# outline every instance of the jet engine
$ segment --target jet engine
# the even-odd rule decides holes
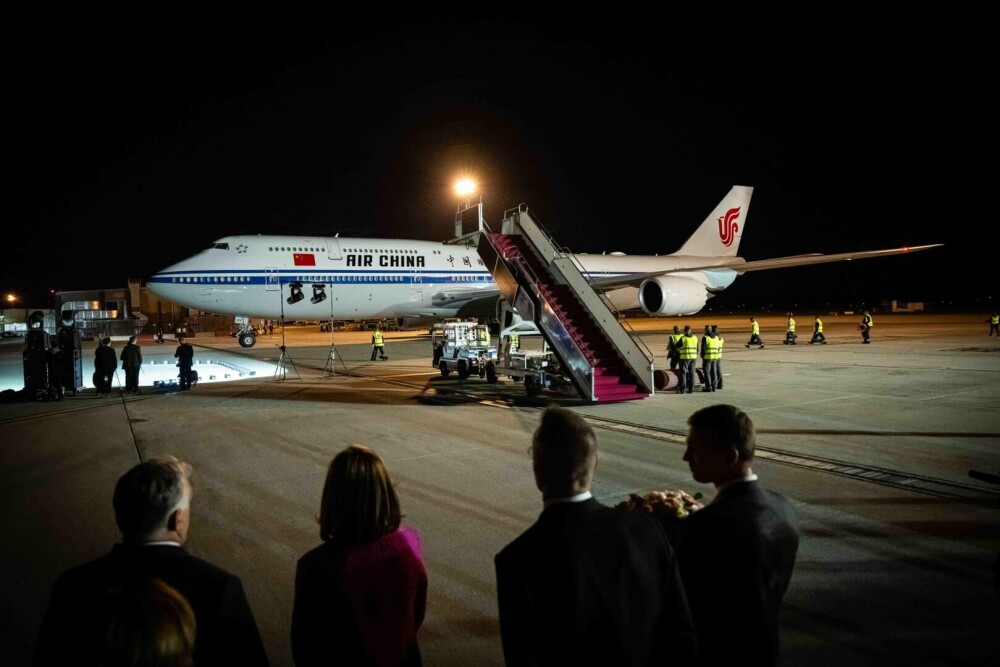
[[[643,281],[639,288],[639,300],[641,308],[648,314],[659,315],[690,315],[699,312],[705,305],[710,295],[706,288],[702,283],[686,278],[674,276],[661,276]]]

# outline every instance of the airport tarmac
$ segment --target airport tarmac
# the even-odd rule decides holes
[[[711,497],[712,490],[693,481],[682,458],[686,416],[700,407],[726,401],[747,410],[759,430],[756,469],[764,486],[788,496],[800,515],[802,536],[796,568],[781,614],[783,665],[982,665],[1000,655],[994,636],[1000,624],[1000,597],[991,568],[1000,551],[1000,487],[969,477],[970,469],[1000,474],[1000,338],[987,336],[986,315],[876,315],[871,345],[862,345],[856,317],[823,315],[828,345],[810,345],[813,313],[798,315],[798,345],[783,346],[784,316],[760,317],[766,349],[746,349],[748,318],[705,315],[629,322],[662,367],[668,326],[719,324],[725,341],[723,391],[685,395],[662,392],[640,401],[601,405],[547,392],[530,399],[517,383],[441,377],[430,365],[431,345],[424,332],[389,333],[386,362],[370,362],[370,333],[318,333],[317,327],[287,329],[244,351],[232,337],[195,336],[195,358],[264,366],[254,377],[201,383],[191,392],[155,390],[136,397],[95,398],[91,389],[60,401],[0,403],[0,524],[5,538],[0,567],[4,603],[0,625],[9,665],[26,665],[53,580],[62,570],[105,553],[118,538],[110,500],[116,479],[136,462],[169,452],[194,464],[195,492],[189,550],[241,576],[273,665],[291,665],[289,638],[296,559],[319,542],[316,516],[327,463],[347,444],[366,443],[380,451],[397,485],[407,522],[421,531],[429,578],[428,615],[419,635],[425,665],[502,665],[492,557],[536,519],[541,507],[526,449],[544,405],[555,401],[587,416],[596,428],[602,451],[593,493],[608,505],[652,489],[681,488]],[[0,339],[0,376],[19,371],[23,340]],[[142,340],[145,362],[171,361],[175,343],[155,344]],[[283,341],[289,356],[284,382],[272,373]],[[84,376],[92,372],[93,343],[84,344]]]

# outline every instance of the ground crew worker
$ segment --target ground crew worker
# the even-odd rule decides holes
[[[991,316],[988,320],[990,324],[990,330],[989,335],[992,336],[995,331],[997,335],[1000,336],[1000,316],[997,312],[993,312]]]
[[[489,331],[487,327],[482,327],[477,330],[477,337],[480,347],[488,347],[491,339]]]
[[[823,324],[819,316],[816,316],[814,322],[814,332],[810,344],[820,343],[823,344],[827,344],[823,332]]]
[[[678,371],[679,381],[677,393],[693,393],[693,389],[695,376],[695,364],[698,354],[698,338],[692,334],[691,326],[685,326],[683,335],[680,340],[679,357],[680,366]]]
[[[509,352],[516,352],[519,347],[519,334],[515,333],[511,333],[509,339],[510,337],[510,343]]]
[[[718,357],[716,361],[715,368],[716,372],[715,377],[714,389],[719,390],[723,389],[722,372],[721,363],[723,350],[724,340],[723,336],[719,333],[717,325],[712,325],[712,332],[718,340]]]
[[[384,335],[379,325],[377,325],[372,337],[373,348],[370,361],[376,360],[376,355],[382,360],[386,360],[389,358],[385,355],[384,348]]]
[[[715,392],[716,368],[719,351],[719,343],[717,338],[709,325],[705,326],[705,333],[701,341],[701,357],[703,362],[702,366],[704,381],[703,392]]]
[[[786,338],[783,344],[790,345],[796,345],[795,321],[793,317],[793,313],[789,312],[787,321]]]
[[[863,337],[863,343],[866,344],[870,343],[870,330],[873,325],[873,321],[871,316],[868,311],[864,311],[862,321],[859,327]]]
[[[754,344],[758,345],[761,350],[764,346],[760,336],[760,331],[759,324],[752,315],[750,318],[751,326],[751,338],[745,346],[747,348]]]
[[[679,343],[682,336],[679,327],[675,325],[673,328],[673,333],[668,337],[667,344],[667,356],[670,366],[670,370],[676,370],[679,365]]]

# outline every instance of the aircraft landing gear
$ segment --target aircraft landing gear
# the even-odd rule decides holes
[[[241,347],[246,348],[250,348],[254,346],[256,342],[256,337],[255,333],[251,327],[247,326],[238,331],[235,335]]]

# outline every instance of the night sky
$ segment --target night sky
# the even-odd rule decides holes
[[[441,240],[451,237],[457,199],[450,188],[459,175],[471,174],[480,184],[487,222],[499,224],[504,210],[525,203],[563,246],[577,252],[669,253],[675,251],[734,184],[755,186],[739,255],[751,260],[810,252],[841,252],[933,243],[947,245],[918,255],[747,274],[708,304],[714,308],[817,302],[845,305],[896,299],[973,303],[992,309],[996,251],[989,242],[995,125],[991,39],[966,34],[947,49],[923,27],[848,23],[824,36],[794,28],[765,34],[744,25],[710,22],[671,23],[646,17],[575,19],[314,21],[302,16],[302,26],[161,24],[111,29],[34,22],[20,28],[7,86],[10,196],[19,204],[5,226],[0,287],[36,307],[50,306],[49,290],[120,288],[201,250],[221,236],[240,233],[364,236]]]

